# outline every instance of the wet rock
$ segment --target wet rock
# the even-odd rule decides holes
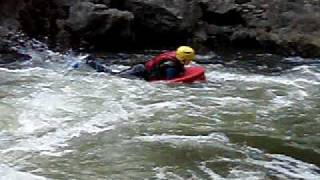
[[[264,12],[265,11],[261,9],[257,9],[253,11],[253,13],[258,14],[260,14]]]
[[[128,39],[132,36],[131,31],[131,25],[133,18],[133,14],[127,11],[122,11],[115,9],[109,9],[106,5],[100,4],[95,4],[88,2],[84,2],[74,5],[70,10],[70,16],[66,24],[71,33],[76,34],[82,39],[91,43],[106,44],[105,39],[114,39],[115,36],[120,39]]]
[[[31,58],[30,56],[23,54],[19,52],[18,51],[16,47],[19,46],[20,43],[24,43],[23,42],[19,42],[18,38],[19,34],[17,32],[15,33],[12,32],[12,29],[8,29],[8,27],[0,26],[0,67],[8,67],[8,64],[16,62],[20,62],[28,60]]]
[[[271,51],[289,55],[300,55],[310,57],[318,56],[319,49],[317,40],[320,28],[319,21],[315,20],[319,18],[319,4],[310,5],[301,1],[275,1],[253,0],[251,1],[234,2],[242,5],[232,9],[234,1],[201,1],[212,8],[204,9],[203,8],[204,14],[213,13],[217,13],[218,6],[224,10],[219,12],[229,13],[233,11],[235,12],[229,18],[226,16],[213,16],[203,19],[207,22],[219,26],[232,26],[233,35],[229,37],[224,36],[225,43],[229,41],[231,46],[239,43],[234,43],[235,39],[242,39],[240,42],[244,44],[256,44]],[[217,27],[209,26],[215,29],[214,31],[208,30],[209,34],[213,32],[218,39]],[[219,19],[224,23],[217,23],[209,19]],[[235,23],[225,23],[231,20],[240,19]],[[224,32],[220,31],[221,36]],[[251,31],[250,35],[247,34]]]
[[[206,12],[211,12],[220,14],[224,14],[228,12],[233,11],[237,9],[238,5],[233,2],[235,1],[229,0],[201,0],[200,2],[202,6]]]
[[[68,24],[70,28],[74,31],[78,31],[87,27],[90,22],[94,17],[92,17],[94,13],[95,10],[101,8],[101,6],[97,6],[94,4],[90,2],[81,2],[83,3],[78,3],[71,7],[70,10],[70,16],[68,20]],[[106,9],[106,6],[105,7]]]
[[[202,16],[200,7],[198,6],[197,2],[193,1],[177,0],[169,0],[164,3],[163,1],[159,0],[152,0],[148,1],[140,0],[129,0],[124,2],[124,8],[133,13],[135,17],[134,23],[135,23],[136,40],[141,42],[138,44],[148,44],[146,45],[161,44],[173,45],[177,44],[177,41],[183,42],[191,38],[192,38],[192,34],[196,31],[199,18]]]
[[[239,4],[243,4],[246,3],[251,2],[251,0],[235,0],[235,3]]]
[[[254,5],[250,4],[247,4],[242,7],[252,10],[258,8]]]
[[[242,12],[247,13],[251,11],[247,9],[243,9]]]
[[[202,1],[201,4],[203,15],[202,19],[210,24],[218,25],[219,26],[236,26],[245,24],[245,22],[242,16],[241,15],[241,9],[239,9],[237,5],[231,1]]]
[[[0,42],[0,67],[8,67],[11,63],[20,62],[22,62],[31,59],[31,57],[27,55],[20,53],[14,48],[12,48],[12,47],[14,43],[10,42],[9,40],[5,40],[1,39]]]
[[[246,42],[247,43],[241,45],[244,46],[249,44],[249,40],[251,39],[255,39],[256,36],[256,32],[254,31],[252,31],[248,29],[242,29],[237,31],[232,34],[231,39],[233,42],[238,41]],[[254,42],[256,42],[255,40]]]

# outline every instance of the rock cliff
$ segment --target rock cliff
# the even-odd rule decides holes
[[[0,36],[4,37],[9,32],[20,30],[28,35],[45,41],[52,46],[62,49],[73,47],[82,47],[94,49],[119,50],[146,48],[172,48],[182,44],[189,44],[202,51],[228,47],[256,49],[261,49],[286,55],[300,55],[306,57],[320,57],[320,0],[314,0],[181,0],[57,0],[14,0],[8,1],[0,0]]]

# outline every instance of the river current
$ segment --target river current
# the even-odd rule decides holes
[[[315,180],[320,178],[320,65],[304,65],[285,70],[277,75],[252,73],[241,68],[229,67],[217,64],[205,65],[207,82],[203,83],[171,85],[163,83],[151,83],[140,80],[131,80],[96,72],[86,67],[78,69],[66,74],[66,60],[70,57],[49,51],[43,52],[40,56],[36,51],[28,52],[33,60],[19,64],[24,68],[0,68],[0,179],[84,179],[179,179],[250,179],[307,179]]]

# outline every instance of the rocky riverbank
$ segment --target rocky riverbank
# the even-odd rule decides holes
[[[46,42],[52,47],[62,50],[70,48],[77,48],[81,47],[94,50],[98,49],[107,50],[120,50],[162,48],[173,48],[182,44],[188,44],[203,52],[220,48],[235,48],[258,49],[290,56],[295,55],[306,57],[320,57],[320,0],[314,0],[194,0],[148,0],[76,0],[72,1],[66,0],[50,0],[46,1],[40,0],[14,0],[8,1],[0,0],[0,52],[7,52],[8,42],[6,36],[8,32],[13,33],[19,31]]]

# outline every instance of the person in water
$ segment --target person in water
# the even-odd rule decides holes
[[[181,46],[175,51],[170,51],[162,53],[151,59],[142,64],[138,64],[126,70],[117,73],[113,72],[107,67],[96,61],[92,60],[87,60],[87,64],[97,70],[97,72],[104,72],[116,75],[127,78],[140,78],[144,79],[148,81],[157,80],[169,80],[175,78],[184,72],[184,66],[189,64],[190,62],[194,60],[195,56],[195,51],[191,47],[187,46]]]

